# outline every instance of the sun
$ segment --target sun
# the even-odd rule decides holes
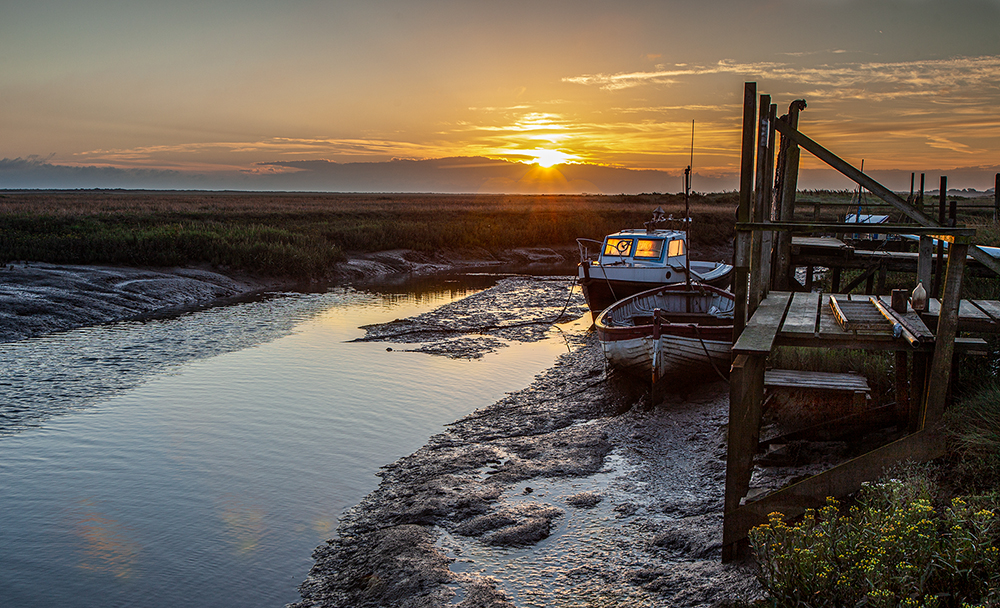
[[[575,158],[575,156],[556,150],[543,149],[538,148],[526,152],[534,158],[534,162],[540,166],[546,168],[552,167],[554,165],[564,163]]]

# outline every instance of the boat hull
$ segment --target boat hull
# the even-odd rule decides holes
[[[686,283],[685,273],[657,268],[624,268],[585,264],[581,264],[578,271],[578,277],[587,305],[595,318],[605,309],[620,300],[657,287]],[[731,282],[732,266],[720,263],[692,261],[691,266],[693,271],[704,278],[700,283],[723,289],[727,288]]]
[[[733,310],[733,295],[718,288],[699,286],[689,292],[683,284],[645,291],[617,302],[600,314],[595,324],[598,338],[606,358],[613,367],[656,381],[666,378],[687,379],[716,371],[723,373],[729,369],[733,339],[732,319],[725,316]],[[659,309],[662,322],[658,325],[652,321],[653,311]],[[714,317],[709,313],[716,309],[719,314]]]

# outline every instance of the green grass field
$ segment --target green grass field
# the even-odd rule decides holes
[[[623,228],[640,227],[657,205],[678,217],[683,214],[683,197],[676,195],[593,196],[413,195],[280,193],[97,191],[0,191],[0,261],[30,260],[57,263],[145,266],[207,265],[265,275],[320,279],[350,252],[369,252],[401,248],[423,251],[478,249],[496,252],[513,248],[574,245],[577,236],[596,239]],[[693,247],[731,243],[737,198],[735,193],[692,196]]]

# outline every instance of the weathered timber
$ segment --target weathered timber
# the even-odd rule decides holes
[[[783,123],[779,123],[774,126],[782,135],[790,138],[800,146],[808,151],[891,205],[922,226],[928,227],[941,225],[880,184],[838,157],[827,149],[798,131]],[[994,258],[978,247],[974,246],[970,248],[970,253],[976,260],[1000,275],[1000,260]],[[880,232],[884,232],[880,226]]]
[[[746,222],[751,220],[752,199],[754,170],[754,149],[756,129],[754,122],[756,111],[756,82],[746,82],[744,90],[744,104],[741,152],[740,197],[737,212],[737,222]],[[734,271],[733,288],[735,297],[734,320],[734,336],[741,335],[747,319],[747,303],[750,257],[750,234],[736,234],[734,246]]]
[[[747,494],[752,473],[753,463],[758,443],[764,391],[764,368],[766,356],[742,354],[735,356],[730,376],[730,406],[728,432],[726,484],[724,502],[725,522],[730,520],[729,514],[737,510],[743,497]],[[723,540],[723,561],[730,561],[736,557],[738,541],[745,536],[745,531],[731,530],[724,523]]]
[[[995,322],[1000,322],[1000,302],[988,300],[972,300],[973,304],[980,310]]]
[[[765,372],[764,381],[765,387],[777,387],[799,389],[817,389],[837,391],[870,393],[870,387],[865,377],[856,373],[838,373],[785,369],[773,369]]]
[[[778,220],[782,222],[790,222],[794,220],[794,210],[798,176],[800,151],[795,141],[782,136],[782,145],[784,156],[783,170],[780,176],[781,182],[781,190],[777,193],[780,197],[778,207],[779,213]],[[789,234],[782,232],[777,237],[775,279],[775,288],[780,289],[788,289],[790,285],[791,261],[791,240]],[[793,130],[798,128],[799,112],[806,108],[806,100],[799,99],[791,102],[786,119],[776,121],[789,125]]]
[[[820,304],[820,293],[814,292],[796,292],[793,296],[780,331],[783,336],[793,335],[805,339],[813,339],[818,332],[818,308]]]
[[[771,117],[773,113],[769,95],[761,95],[760,99],[758,123],[759,127],[757,142],[756,185],[754,195],[754,203],[751,215],[753,221],[759,223],[768,223],[771,219],[770,214],[771,186],[773,182],[772,168],[773,150],[773,127]],[[751,236],[751,244],[750,265],[760,279],[751,282],[749,286],[748,316],[753,315],[757,306],[766,293],[767,287],[761,274],[766,266],[770,267],[770,250],[764,258],[763,237],[766,232],[753,232]]]
[[[853,459],[833,468],[793,484],[757,500],[749,501],[732,511],[727,510],[724,525],[724,552],[727,538],[734,544],[738,539],[744,538],[751,528],[766,522],[769,513],[780,512],[787,519],[801,515],[806,509],[822,507],[827,496],[842,497],[858,490],[864,481],[875,479],[883,474],[886,467],[910,460],[921,462],[934,459],[944,454],[944,441],[941,435],[930,430],[922,430]]]
[[[769,354],[773,347],[775,338],[780,328],[791,298],[791,294],[784,292],[771,292],[760,304],[757,310],[746,326],[733,347],[733,352],[737,354]]]
[[[945,278],[945,282],[936,332],[935,346],[930,365],[925,406],[920,427],[924,431],[937,424],[943,415],[951,377],[955,338],[957,333],[964,266],[964,260],[969,245],[962,243],[953,243],[952,253],[949,257]]]

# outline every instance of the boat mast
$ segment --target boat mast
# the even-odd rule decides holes
[[[691,180],[691,171],[693,163],[694,129],[696,121],[692,120],[690,155],[689,165],[686,167],[684,176],[685,190],[685,242],[686,282],[687,288],[690,292],[691,280],[690,255],[690,233],[691,219],[689,211],[689,199]]]

